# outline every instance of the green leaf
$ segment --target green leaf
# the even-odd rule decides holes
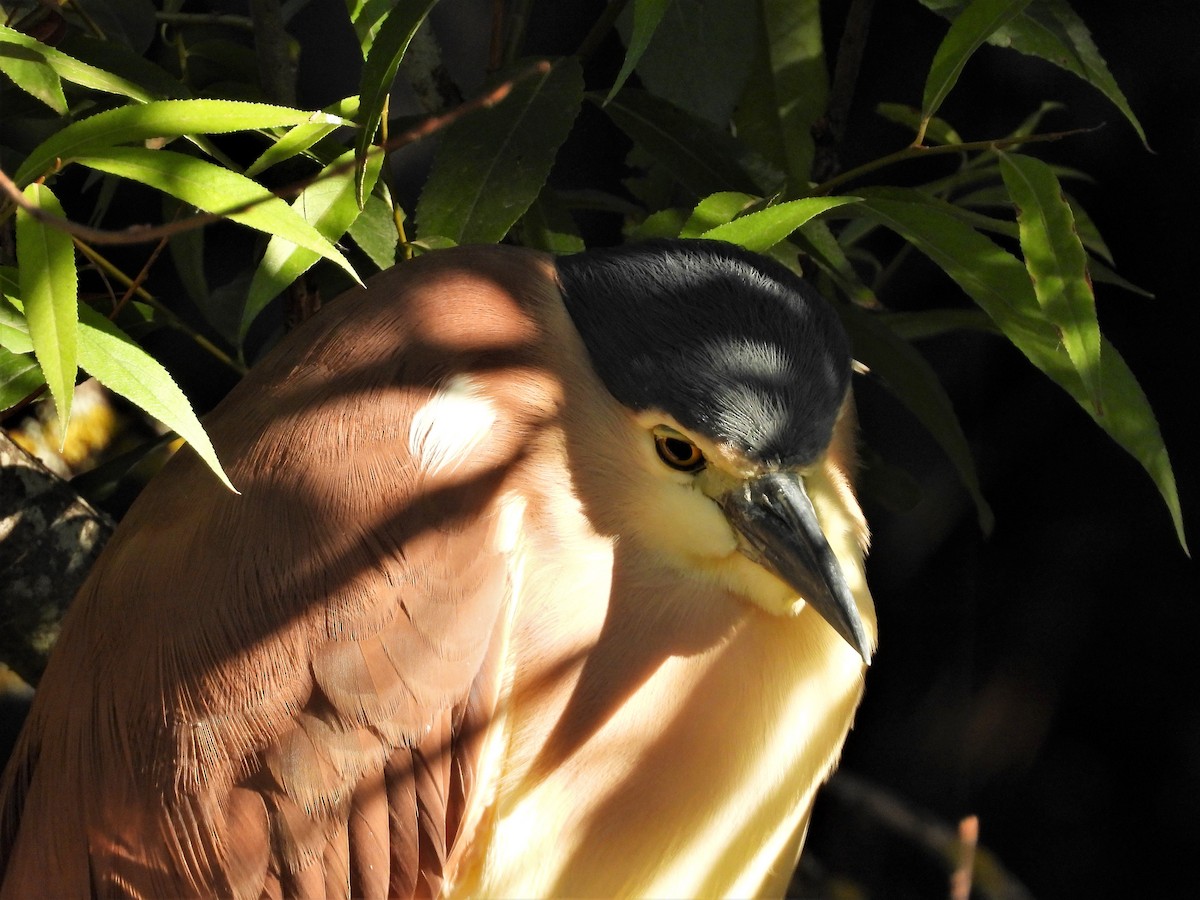
[[[32,60],[15,58],[7,55],[0,49],[0,71],[9,77],[16,85],[59,115],[67,115],[68,109],[60,78],[54,70],[41,59]]]
[[[253,177],[270,167],[304,152],[335,130],[339,125],[321,122],[307,122],[293,127],[264,151],[245,171],[246,177]],[[331,121],[336,120],[353,120],[358,117],[359,105],[358,96],[351,96],[325,108],[322,112],[332,117]]]
[[[1087,254],[1076,232],[1073,214],[1050,167],[1034,158],[1017,154],[1001,153],[1000,165],[1005,184],[1017,208],[1020,242],[1037,299],[1050,323],[1059,330],[1065,348],[1096,408],[1103,408],[1099,360],[1100,332],[1087,264]]]
[[[379,28],[366,56],[361,75],[359,95],[360,101],[361,127],[356,144],[356,153],[360,169],[358,195],[360,203],[364,201],[366,193],[361,172],[369,149],[374,141],[400,63],[417,30],[438,0],[399,0]]]
[[[186,397],[165,369],[113,323],[88,306],[81,306],[79,312],[79,358],[81,367],[106,387],[124,397],[173,430],[189,443],[204,462],[230,490],[236,491],[223,469],[208,437]]]
[[[378,31],[383,17],[391,11],[397,0],[346,0],[346,8],[365,59]]]
[[[171,151],[134,148],[110,147],[102,155],[80,156],[75,160],[81,165],[148,185],[212,214],[220,215],[273,236],[277,235],[336,263],[357,281],[357,276],[350,264],[336,248],[283,201],[252,180],[211,163]]]
[[[17,259],[19,274],[19,291],[35,354],[51,392],[65,436],[72,401],[77,365],[77,275],[73,243],[69,234],[45,225],[21,207],[16,212]],[[64,214],[61,206],[47,186],[31,185],[24,190],[24,197],[38,208],[59,216]]]
[[[684,238],[698,238],[711,229],[729,222],[755,205],[762,202],[762,198],[740,192],[726,191],[717,193],[705,198],[698,203],[677,236]]]
[[[967,61],[990,36],[1020,13],[1031,0],[973,0],[966,8],[957,16],[935,54],[925,85],[922,104],[922,119],[927,121],[932,117],[956,83]]]
[[[913,191],[903,193],[909,200],[896,199],[903,192],[893,189],[888,197],[874,196],[874,191],[862,190],[865,202],[844,208],[851,215],[866,215],[893,230],[941,267],[996,323],[1004,334],[1034,365],[1067,391],[1112,438],[1138,460],[1154,481],[1170,513],[1181,545],[1187,548],[1176,483],[1156,419],[1141,388],[1116,349],[1102,337],[1100,355],[1100,381],[1104,384],[1105,404],[1099,411],[1091,401],[1091,396],[1062,345],[1057,330],[1045,318],[1037,300],[1026,269],[1020,260],[946,211],[946,205]]]
[[[920,132],[923,121],[921,112],[915,108],[905,104],[893,103],[879,103],[876,108],[878,114],[889,121],[911,129],[915,134]],[[924,121],[925,136],[940,144],[962,144],[962,138],[949,123],[936,116]]]
[[[0,410],[8,409],[27,397],[45,383],[41,370],[37,362],[31,354],[19,354],[0,347]]]
[[[219,100],[165,100],[125,106],[103,112],[75,122],[58,131],[31,152],[13,178],[19,184],[26,183],[49,169],[58,159],[64,161],[120,144],[140,143],[152,138],[174,138],[185,135],[221,133],[311,123],[332,126],[349,124],[339,117],[264,104]]]
[[[361,213],[350,226],[348,234],[378,269],[383,270],[395,264],[399,242],[396,215],[403,215],[401,211],[393,209],[389,193],[378,183],[375,191],[369,195]]]
[[[662,3],[666,11],[636,64],[637,76],[645,90],[702,119],[720,127],[727,125],[743,92],[753,64],[759,35],[757,4],[733,3],[715,3],[710,0],[655,0],[645,3],[637,1],[631,16],[628,6],[617,22],[617,30],[628,48],[627,59],[634,50],[634,39],[638,36],[637,19],[644,7]],[[616,85],[609,95],[610,99],[617,93]]]
[[[857,197],[819,197],[790,201],[747,214],[703,233],[701,237],[714,240],[722,240],[737,244],[753,251],[764,252],[782,241],[801,226],[822,213],[834,208],[859,201]]]
[[[323,237],[332,242],[341,238],[361,212],[357,202],[353,151],[347,151],[322,171],[314,182],[304,189],[291,207]],[[271,238],[264,255],[252,278],[239,329],[239,340],[244,338],[251,324],[270,300],[277,296],[320,258],[318,254],[277,235]],[[365,190],[371,191],[379,174],[382,156],[373,154],[367,161]]]
[[[6,26],[0,24],[0,57],[33,61],[44,61],[62,80],[98,91],[124,96],[144,103],[155,98],[153,92],[130,80],[82,62],[66,54],[46,46],[37,41]]]
[[[628,231],[627,236],[629,240],[647,240],[657,238],[672,238],[681,236],[682,230],[688,220],[685,211],[674,207],[671,207],[654,212]]]
[[[572,217],[555,192],[547,185],[521,219],[521,229],[524,245],[556,254],[569,254],[585,250],[585,244]]]
[[[647,93],[627,88],[603,108],[613,122],[662,166],[674,180],[699,198],[723,191],[736,191],[764,196],[772,195],[783,182],[783,176],[755,153],[727,133]]]
[[[855,359],[864,363],[875,377],[915,415],[943,449],[975,503],[980,528],[989,534],[994,524],[994,516],[982,492],[970,447],[947,394],[933,369],[918,351],[891,331],[877,316],[849,305],[839,305],[837,309],[852,340]]]
[[[0,346],[14,354],[33,353],[33,344],[29,334],[28,326],[22,313],[9,299],[9,294],[0,297]]]
[[[803,192],[809,183],[815,149],[811,127],[827,110],[828,80],[821,27],[819,0],[760,0],[761,28],[755,66],[752,71],[735,119],[741,139],[788,175],[788,190],[793,195]]]
[[[631,35],[627,43],[625,59],[607,97],[610,101],[622,88],[644,54],[668,7],[674,0],[633,0],[632,26]]]
[[[445,133],[415,212],[421,238],[436,234],[453,239],[457,243],[492,243],[501,240],[540,194],[560,145],[566,140],[583,99],[583,80],[578,60],[566,57],[544,73],[519,80],[505,99],[491,108],[480,110],[455,122]]]
[[[988,38],[989,43],[1041,58],[1080,77],[1098,90],[1119,109],[1145,144],[1145,133],[1122,91],[1109,71],[1085,24],[1065,0],[1034,0],[1023,12]],[[946,17],[951,17],[966,4],[961,0],[920,0],[925,6]]]

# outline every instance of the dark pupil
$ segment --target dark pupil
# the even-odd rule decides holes
[[[689,443],[680,439],[670,438],[664,440],[665,449],[672,460],[679,463],[689,463],[694,461],[695,448]]]

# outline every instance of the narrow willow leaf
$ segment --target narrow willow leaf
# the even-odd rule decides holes
[[[775,193],[784,180],[782,175],[755,153],[727,133],[645,92],[627,89],[603,108],[613,122],[665,169],[673,179],[698,197],[731,190],[765,196]]]
[[[585,249],[584,241],[569,211],[555,192],[547,185],[521,219],[521,231],[524,245],[559,255],[577,253]]]
[[[60,78],[56,72],[41,59],[31,60],[5,55],[4,50],[0,48],[0,72],[4,73],[14,84],[47,106],[58,115],[66,115],[68,109]]]
[[[642,88],[701,119],[722,127],[728,124],[743,93],[753,65],[760,31],[756,3],[715,3],[710,0],[670,0],[649,44],[636,64],[636,72]],[[634,16],[628,8],[617,20],[617,30],[632,53],[635,34],[635,15],[641,12],[642,4],[638,2]]]
[[[543,74],[527,77],[515,84],[508,97],[493,107],[477,111],[459,120],[446,130],[415,212],[421,238],[436,235],[452,238],[457,243],[491,243],[500,241],[540,194],[560,145],[565,141],[583,101],[583,80],[579,62],[565,57]]]
[[[354,151],[347,151],[323,170],[313,182],[295,199],[292,208],[310,225],[330,242],[339,240],[361,212],[355,195]],[[268,303],[321,258],[317,253],[275,235],[269,242],[262,260],[253,275],[239,328],[239,341],[244,338],[253,321]],[[382,155],[373,155],[367,160],[365,189],[369,192],[373,189],[381,167]]]
[[[923,122],[921,111],[909,105],[896,103],[879,103],[876,108],[876,112],[887,120],[911,129],[915,134],[920,132]],[[962,144],[962,138],[948,122],[937,117],[932,117],[924,121],[925,136],[940,144]]]
[[[16,251],[19,274],[19,292],[36,357],[52,394],[65,437],[73,395],[77,365],[77,274],[73,244],[69,234],[47,226],[19,207],[16,214]],[[47,186],[31,185],[24,190],[25,198],[41,210],[63,216],[63,209]]]
[[[1057,331],[1043,316],[1024,265],[1016,257],[944,210],[947,205],[912,190],[908,200],[876,197],[868,190],[861,190],[866,202],[845,208],[850,215],[868,215],[899,234],[942,268],[996,323],[1004,334],[1034,365],[1067,391],[1108,434],[1137,459],[1155,482],[1172,518],[1181,545],[1187,547],[1175,479],[1157,421],[1141,388],[1117,351],[1102,337],[1100,356],[1100,378],[1105,390],[1104,410],[1097,410],[1076,369],[1063,348]]]
[[[1039,160],[1018,154],[1001,153],[1000,164],[1005,184],[1017,208],[1020,242],[1037,299],[1050,323],[1059,330],[1065,348],[1096,408],[1103,409],[1102,386],[1100,382],[1100,332],[1087,264],[1087,254],[1076,232],[1072,211],[1063,196],[1061,186],[1048,166]]]
[[[213,473],[231,490],[236,491],[223,469],[210,441],[186,397],[165,369],[113,323],[89,307],[83,305],[80,309],[79,332],[79,358],[81,367],[106,387],[124,397],[173,430],[188,442]]]
[[[1091,259],[1089,267],[1093,282],[1113,285],[1147,299],[1154,299],[1155,295],[1151,292],[1127,280],[1099,260]]]
[[[709,230],[700,236],[707,239],[727,241],[757,252],[764,252],[782,241],[807,222],[828,210],[851,203],[860,202],[856,197],[819,197],[790,201],[747,214]]]
[[[759,3],[761,28],[755,66],[752,70],[735,118],[740,139],[788,174],[788,190],[794,195],[803,191],[809,183],[815,149],[811,126],[826,112],[829,87],[821,25],[819,0],[763,0]]]
[[[347,10],[364,58],[368,53],[384,17],[396,4],[398,0],[345,0]]]
[[[29,334],[28,326],[21,311],[12,303],[7,295],[0,297],[0,346],[14,354],[24,354],[33,352],[33,344]]]
[[[358,199],[361,205],[367,193],[362,187],[363,179],[361,172],[369,148],[375,139],[398,67],[417,30],[438,0],[398,0],[379,28],[366,56],[360,80],[360,130],[356,144],[356,151],[360,169]]]
[[[137,143],[153,138],[172,138],[194,134],[210,134],[311,123],[332,126],[349,124],[339,117],[264,104],[221,100],[165,100],[125,106],[103,112],[72,123],[54,134],[31,152],[13,177],[20,185],[37,177],[60,160],[66,161],[80,155],[91,154],[115,145]]]
[[[956,83],[967,61],[990,36],[1021,12],[1032,0],[972,0],[966,8],[957,16],[935,54],[925,85],[922,104],[922,118],[927,120],[933,116]]]
[[[245,171],[246,177],[253,177],[272,166],[303,153],[335,130],[339,125],[326,122],[312,122],[296,125],[267,148]],[[322,112],[333,120],[340,120],[340,124],[350,124],[358,117],[359,105],[358,96],[351,96],[325,108]]]
[[[656,211],[634,227],[628,230],[627,236],[628,240],[646,240],[658,238],[673,238],[681,236],[682,230],[689,217],[684,210],[672,207]]]
[[[626,53],[622,66],[606,98],[606,102],[612,100],[622,88],[649,46],[651,40],[672,0],[633,0],[632,27],[630,38],[627,42]]]
[[[1145,144],[1146,138],[1142,127],[1123,93],[1108,69],[1085,24],[1065,0],[1034,0],[1024,11],[988,38],[989,43],[1043,59],[1081,78],[1098,90],[1119,109]],[[966,5],[964,0],[919,0],[924,6],[948,18],[952,18]]]
[[[852,341],[855,358],[865,364],[872,374],[913,413],[939,444],[954,466],[975,504],[980,528],[989,534],[994,524],[994,516],[982,492],[970,447],[948,396],[931,366],[917,350],[890,330],[878,317],[852,306],[841,305],[837,307]]]
[[[713,228],[727,223],[762,199],[746,193],[726,191],[710,195],[699,202],[679,233],[680,238],[697,238]]]
[[[100,155],[77,157],[76,162],[93,169],[142,183],[189,203],[204,211],[222,216],[273,236],[277,235],[334,262],[358,281],[352,266],[336,248],[283,201],[252,180],[211,163],[171,151],[110,146]]]
[[[792,240],[820,271],[824,273],[845,296],[858,306],[870,309],[880,307],[880,302],[871,288],[867,286],[847,255],[846,250],[834,235],[826,222],[820,219],[814,219],[804,225],[798,234],[792,236]],[[870,264],[873,269],[880,268],[878,262],[871,257]]]
[[[394,210],[388,191],[378,183],[375,191],[368,196],[360,214],[351,225],[348,234],[379,270],[387,269],[396,263],[400,237],[396,216],[403,216],[402,211]]]
[[[49,47],[4,25],[0,25],[0,55],[10,58],[29,60],[42,60],[64,81],[103,92],[123,96],[143,103],[155,98],[153,92],[130,80],[82,62],[66,54]]]
[[[32,354],[19,354],[0,347],[0,411],[5,410],[15,405],[45,384],[40,367]]]

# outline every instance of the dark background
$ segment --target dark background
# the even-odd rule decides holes
[[[1139,466],[1103,434],[1075,403],[998,339],[958,335],[922,343],[950,391],[976,457],[985,493],[997,517],[992,535],[981,535],[969,501],[941,453],[901,409],[869,381],[858,388],[866,440],[918,478],[924,495],[914,509],[898,514],[865,500],[875,536],[869,571],[879,612],[882,643],[842,765],[951,820],[972,812],[981,818],[982,840],[1038,897],[1194,897],[1200,809],[1200,607],[1196,567],[1181,550],[1156,490]],[[1200,140],[1200,7],[1176,2],[1075,4],[1147,132],[1151,154],[1112,105],[1077,79],[1037,60],[985,46],[942,111],[968,141],[1006,133],[1043,99],[1063,100],[1069,107],[1046,120],[1048,130],[1105,124],[1102,130],[1031,151],[1093,174],[1094,184],[1069,184],[1104,234],[1123,276],[1157,295],[1150,300],[1103,285],[1096,290],[1101,326],[1136,374],[1156,412],[1175,470],[1192,547],[1197,545],[1196,359],[1200,320],[1191,270],[1198,230],[1189,210],[1200,194],[1194,172]],[[846,151],[850,163],[903,141],[870,113],[877,100],[919,103],[925,68],[943,31],[934,17],[908,3],[877,3]],[[930,267],[913,265],[895,302],[945,304],[953,286]],[[836,843],[816,814],[814,845]]]

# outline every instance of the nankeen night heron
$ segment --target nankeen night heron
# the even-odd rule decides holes
[[[223,488],[190,451],[180,453],[131,508],[72,607],[1,790],[0,859],[4,897],[111,895],[582,897],[782,894],[800,851],[815,790],[833,767],[853,716],[874,639],[873,609],[862,569],[867,530],[852,491],[855,445],[848,342],[831,307],[782,265],[724,244],[665,240],[559,258],[514,248],[474,247],[438,252],[399,266],[331,303],[277,346],[206,420],[240,497]]]

